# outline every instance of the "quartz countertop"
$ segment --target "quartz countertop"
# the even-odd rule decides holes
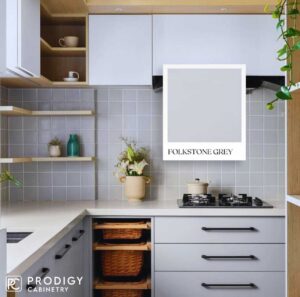
[[[113,201],[78,201],[56,202],[52,201],[36,202],[24,202],[4,203],[1,208],[0,227],[5,228],[9,231],[28,231],[33,233],[17,244],[7,244],[7,273],[12,274],[19,275],[26,271],[30,266],[53,246],[87,215],[100,216],[244,216],[254,217],[257,216],[285,216],[285,202],[280,203],[273,201],[268,201],[275,207],[271,209],[215,209],[211,208],[201,209],[178,209],[176,200],[134,202],[111,200]]]
[[[299,207],[300,207],[300,195],[287,195],[287,202],[291,203]]]

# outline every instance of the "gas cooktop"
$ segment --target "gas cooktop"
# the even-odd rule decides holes
[[[210,194],[198,195],[184,194],[182,199],[178,199],[178,206],[181,208],[273,208],[273,206],[257,197],[253,198],[245,194],[240,194],[236,195],[230,194],[219,194],[218,199]]]

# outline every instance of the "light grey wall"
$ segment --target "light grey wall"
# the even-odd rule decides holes
[[[152,181],[147,194],[148,198],[155,199],[179,199],[186,190],[186,184],[198,176],[202,180],[211,180],[210,192],[247,193],[269,200],[284,199],[284,105],[279,103],[275,110],[267,111],[264,104],[274,97],[273,91],[259,89],[247,96],[247,161],[226,161],[222,162],[190,161],[162,161],[162,93],[155,93],[148,87],[140,88],[128,87],[111,88],[99,87],[97,91],[97,108],[98,114],[97,123],[98,148],[97,153],[99,158],[98,175],[99,199],[118,199],[124,196],[124,189],[113,175],[116,158],[122,148],[122,144],[120,140],[121,135],[134,138],[142,146],[148,146],[151,150],[151,166],[149,171]],[[180,123],[180,113],[177,119]]]
[[[8,146],[8,132],[7,127],[8,129],[8,124],[7,117],[0,115],[0,156],[3,157],[7,156]],[[8,89],[0,86],[0,103],[1,105],[5,105],[7,104],[8,94]],[[4,183],[0,185],[1,189],[0,194],[0,201],[3,199],[7,199],[8,195],[8,183]],[[7,165],[3,164],[0,164],[0,172],[7,169]]]
[[[8,166],[15,176],[23,181],[23,187],[19,188],[10,185],[9,200],[88,200],[95,199],[95,164],[92,162],[42,162],[36,163],[15,164]],[[70,134],[78,133],[81,144],[81,154],[85,156],[95,156],[95,117],[86,117],[74,116],[66,117],[64,116],[44,117],[9,117],[8,120],[8,155],[12,157],[29,156],[27,157],[40,156],[48,156],[48,143],[52,138],[57,137],[63,141],[64,146],[62,155],[66,155],[66,145]],[[95,110],[95,93],[93,89],[9,89],[8,93],[9,99],[9,104],[33,110],[84,110],[88,109]]]
[[[151,165],[147,172],[153,178],[147,192],[147,199],[178,199],[186,190],[186,183],[197,177],[203,180],[211,180],[210,192],[219,192],[248,193],[269,200],[284,200],[284,106],[280,102],[274,111],[265,110],[265,104],[275,95],[271,90],[257,90],[247,97],[247,161],[208,162],[204,161],[190,162],[162,162],[162,93],[154,93],[150,87],[99,87],[95,90],[89,89],[8,89],[9,104],[36,109],[75,109],[80,107],[91,108],[96,105],[97,114],[95,123],[90,119],[81,122],[80,118],[62,118],[59,124],[53,116],[50,120],[33,118],[9,118],[9,133],[10,153],[45,155],[48,138],[57,135],[66,138],[70,131],[68,127],[77,127],[76,132],[82,135],[85,146],[86,154],[92,154],[95,147],[98,160],[95,165],[91,163],[74,164],[68,163],[33,163],[10,166],[15,175],[24,181],[24,187],[18,189],[10,187],[10,200],[52,200],[94,199],[97,195],[100,200],[125,199],[123,187],[113,175],[116,158],[123,148],[120,138],[122,136],[134,138],[140,146],[148,146],[151,150]],[[91,134],[95,132],[93,140]]]

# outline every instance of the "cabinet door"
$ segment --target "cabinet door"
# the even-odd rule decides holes
[[[33,76],[40,76],[40,10],[40,0],[18,0],[18,67],[27,73]]]
[[[6,0],[6,44],[6,59],[7,69],[15,75],[25,77],[40,76],[40,0]]]
[[[201,272],[155,272],[155,297],[183,297],[262,297],[281,297],[285,296],[285,276],[284,272]]]
[[[150,85],[152,82],[152,16],[140,15],[93,15],[89,17],[89,81],[91,85]]]
[[[3,75],[6,70],[6,1],[4,0],[0,0],[0,77]]]
[[[155,15],[153,18],[153,75],[162,75],[162,68],[163,64],[247,64],[247,75],[283,75],[280,71],[280,63],[276,59],[276,52],[282,45],[282,41],[278,39],[278,33],[275,28],[277,22],[267,15]]]

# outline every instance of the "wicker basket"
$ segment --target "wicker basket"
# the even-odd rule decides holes
[[[102,297],[142,297],[143,295],[143,290],[104,290],[102,294]]]
[[[141,239],[143,230],[139,229],[105,229],[107,230],[103,230],[103,239],[106,240],[137,240]]]
[[[103,251],[101,255],[102,259],[102,274],[105,279],[117,277],[130,278],[135,278],[139,277],[142,273],[144,261],[144,251],[125,251],[119,250],[115,251],[111,251]]]
[[[131,225],[131,222],[123,222],[115,223],[117,222],[112,223],[108,222],[103,224],[107,227],[103,230],[103,240],[107,242],[118,242],[116,241],[125,242],[123,241],[128,242],[132,241],[136,242],[140,240],[140,241],[144,238],[145,230],[137,228],[130,228],[126,229],[122,228],[121,227],[124,223],[127,225]],[[132,222],[132,226],[136,226],[140,224],[146,224],[143,220],[138,222]],[[108,228],[111,224],[114,228],[110,229]],[[120,229],[116,228],[120,224]]]

